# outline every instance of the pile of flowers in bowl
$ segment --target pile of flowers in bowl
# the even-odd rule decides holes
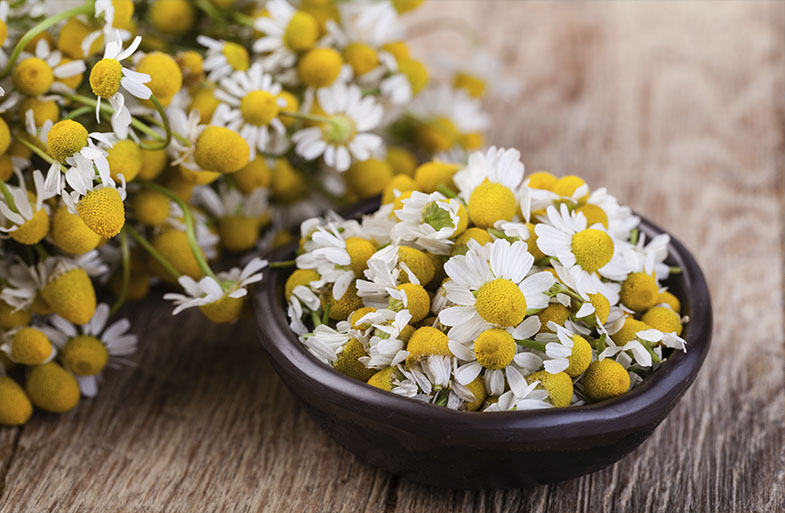
[[[423,159],[464,160],[467,152],[481,147],[488,120],[479,103],[488,77],[457,62],[440,81],[434,80],[425,64],[410,54],[400,19],[422,0],[367,1],[283,0],[90,0],[51,14],[53,2],[2,0],[0,4],[0,221],[0,425],[24,424],[36,408],[63,413],[97,392],[106,366],[127,364],[138,345],[130,321],[115,318],[125,302],[145,299],[159,282],[177,290],[165,294],[176,312],[196,307],[212,322],[232,322],[241,315],[250,287],[261,279],[266,262],[258,254],[292,239],[289,228],[329,207],[376,195],[396,176],[410,174]],[[222,272],[212,267],[228,252],[252,257],[234,257],[241,265]]]
[[[392,393],[456,410],[488,412],[581,405],[620,396],[644,381],[674,351],[686,351],[679,299],[661,284],[671,273],[681,271],[665,265],[670,239],[666,233],[647,240],[638,229],[640,219],[603,188],[593,190],[577,175],[557,177],[545,171],[525,174],[518,150],[494,148],[470,154],[465,165],[434,160],[420,165],[412,176],[397,174],[384,189],[379,209],[357,220],[346,220],[333,213],[303,221],[298,254],[284,288],[291,328],[312,355],[346,375]]]

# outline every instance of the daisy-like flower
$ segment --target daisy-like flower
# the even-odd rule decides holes
[[[40,39],[36,45],[34,55],[22,54],[13,74],[13,82],[16,89],[21,93],[28,96],[41,96],[57,85],[62,90],[69,90],[61,83],[56,81],[68,79],[85,71],[84,61],[80,60],[64,61],[61,52],[50,50],[49,43],[44,39]]]
[[[319,35],[319,29],[318,24],[312,15],[304,11],[297,10],[288,2],[284,0],[271,0],[265,4],[267,15],[258,17],[254,23],[254,28],[264,35],[255,41],[252,48],[254,52],[265,54],[262,62],[265,69],[278,70],[284,68],[291,68],[296,63],[298,52],[306,51],[314,46]]]
[[[19,187],[4,185],[5,190],[9,193],[8,197],[0,197],[0,231],[9,233],[10,237],[21,243],[30,245],[38,242],[49,232],[49,221],[48,206],[44,205],[44,201],[56,196],[57,192],[55,188],[47,188],[44,182],[43,174],[39,170],[35,170],[32,175],[35,186],[34,200],[32,202],[25,186],[23,177],[18,173]]]
[[[537,245],[545,255],[556,257],[562,265],[568,268],[574,277],[577,291],[588,294],[604,291],[599,275],[617,280],[626,278],[628,272],[617,245],[601,224],[597,223],[587,228],[586,217],[580,212],[570,212],[566,204],[561,204],[559,212],[552,206],[548,207],[546,221],[535,225],[535,232],[538,236]]]
[[[344,346],[352,336],[348,333],[349,327],[349,323],[341,320],[335,328],[331,328],[329,325],[323,324],[316,326],[312,333],[301,335],[300,339],[306,347],[316,358],[325,363],[333,364],[337,359]]]
[[[207,49],[206,57],[203,62],[203,70],[208,73],[207,77],[210,81],[217,82],[237,71],[243,72],[248,70],[250,66],[250,59],[247,50],[239,44],[228,41],[214,39],[204,35],[198,35],[196,41]]]
[[[395,366],[402,362],[409,354],[405,349],[405,343],[400,339],[402,331],[408,326],[412,315],[405,309],[397,312],[387,309],[381,309],[367,314],[356,321],[357,326],[370,322],[373,330],[368,347],[368,356],[360,357],[359,361],[368,367],[381,369],[390,366]]]
[[[248,286],[262,280],[261,270],[267,266],[268,261],[255,257],[243,268],[236,267],[216,275],[220,283],[210,276],[206,276],[197,281],[190,277],[183,275],[177,281],[183,288],[186,294],[168,293],[164,295],[164,299],[173,301],[176,306],[172,315],[176,315],[187,308],[198,307],[211,321],[219,323],[229,322],[238,318],[245,298],[248,292]]]
[[[528,253],[526,244],[519,241],[511,244],[505,240],[501,239],[482,247],[475,240],[469,240],[467,254],[451,257],[443,267],[451,280],[444,284],[447,297],[455,306],[444,309],[439,314],[439,319],[445,326],[451,326],[448,334],[451,340],[462,342],[472,341],[489,328],[499,328],[513,330],[523,322],[528,311],[545,308],[549,301],[547,292],[556,280],[550,272],[539,272],[527,277],[533,265],[533,257]]]
[[[465,208],[456,199],[449,199],[439,192],[427,194],[416,191],[410,197],[403,200],[403,208],[399,209],[394,212],[400,221],[392,229],[391,235],[395,240],[414,241],[418,247],[436,254],[448,254],[453,243],[450,239],[465,228],[468,222],[468,218]],[[460,216],[463,208],[463,217]]]
[[[214,92],[216,98],[224,102],[217,107],[212,119],[212,124],[225,126],[239,133],[248,143],[251,149],[251,160],[255,157],[257,150],[265,152],[280,145],[280,140],[287,129],[278,117],[280,109],[286,106],[286,101],[278,96],[281,92],[281,85],[274,82],[272,76],[264,73],[261,63],[255,63],[246,71],[236,71],[229,77],[221,79],[221,87]]]
[[[88,397],[96,395],[101,373],[106,366],[117,367],[122,364],[129,365],[128,361],[125,357],[134,353],[137,346],[137,336],[127,333],[131,325],[127,318],[117,321],[107,327],[110,309],[108,305],[103,303],[98,305],[92,318],[85,324],[77,326],[57,315],[53,315],[50,320],[51,325],[40,328],[59,349],[60,357],[64,364],[75,376],[82,394]]]
[[[670,242],[670,236],[664,233],[656,236],[646,243],[646,238],[645,234],[641,233],[635,245],[628,245],[627,250],[623,252],[623,257],[628,269],[630,273],[644,273],[650,276],[654,276],[656,280],[660,281],[668,277],[670,273],[670,267],[664,262],[668,255],[668,246]]]
[[[564,371],[572,377],[576,377],[586,370],[592,359],[592,348],[580,334],[573,332],[562,326],[550,321],[547,326],[553,333],[543,333],[536,339],[548,341],[545,347],[545,352],[548,357],[544,362],[544,369],[552,375]]]
[[[434,154],[438,154],[460,146],[464,137],[482,132],[488,127],[490,120],[487,114],[483,111],[479,101],[471,97],[464,90],[457,90],[447,85],[442,85],[434,88],[426,88],[414,99],[408,109],[409,114],[418,122],[417,133],[418,142],[427,150]],[[476,148],[466,148],[472,150]]]
[[[126,183],[121,173],[119,186],[112,181],[103,182],[98,175],[87,176],[81,174],[81,181],[74,180],[72,186],[76,189],[69,193],[63,193],[62,198],[70,213],[79,215],[88,227],[96,233],[106,238],[112,238],[120,232],[125,223],[125,212],[124,203],[126,196]]]
[[[0,352],[4,353],[12,362],[24,365],[39,365],[47,363],[53,360],[57,354],[57,347],[53,345],[45,333],[36,326],[20,326],[4,332],[0,338],[2,345],[0,345]]]
[[[477,226],[485,228],[492,227],[497,221],[511,221],[515,216],[518,209],[518,200],[516,195],[524,175],[524,166],[520,159],[520,153],[514,149],[504,149],[493,146],[484,153],[476,152],[469,157],[468,164],[454,175],[453,180],[459,190],[460,195],[467,204],[471,219]]]
[[[606,227],[609,233],[617,240],[628,240],[630,236],[630,232],[640,224],[640,218],[632,213],[632,210],[627,206],[620,206],[616,198],[612,195],[608,193],[606,188],[603,187],[591,192],[585,206],[579,207],[585,214],[592,214],[586,209],[600,209],[601,213],[600,222],[603,222],[602,215],[604,215],[607,221],[603,223]]]
[[[114,34],[122,41],[128,40],[132,34],[127,30],[115,27],[115,16],[116,10],[113,0],[95,0],[94,9],[94,15],[97,20],[103,18],[103,24],[100,29],[89,33],[83,40],[81,44],[82,52],[86,55],[90,55],[90,49],[95,41],[101,36],[110,37]],[[128,13],[129,16],[133,13]]]
[[[537,388],[540,382],[534,380],[531,384],[527,384],[525,388],[517,392],[511,389],[500,396],[497,402],[491,405],[483,411],[485,412],[504,411],[514,410],[518,411],[534,409],[551,408],[552,406],[548,401],[549,395],[547,391],[541,388]]]
[[[307,160],[314,160],[322,155],[327,165],[341,171],[346,171],[353,161],[366,161],[382,148],[382,140],[380,136],[370,132],[379,126],[383,115],[383,109],[372,96],[363,97],[360,88],[355,85],[347,85],[342,82],[337,82],[328,88],[317,89],[316,94],[319,104],[328,118],[318,126],[308,127],[297,131],[292,137],[297,153]]]
[[[119,32],[115,31],[115,37],[110,40],[108,36],[103,58],[92,67],[89,80],[93,92],[98,98],[96,109],[96,118],[100,123],[100,105],[102,99],[108,99],[114,111],[111,120],[113,130],[119,139],[126,139],[128,134],[128,128],[131,123],[131,115],[125,103],[125,96],[119,91],[121,87],[134,97],[145,100],[151,98],[152,92],[146,84],[152,79],[149,75],[125,68],[120,62],[131,57],[138,48],[141,42],[141,36],[137,36],[127,48],[123,51],[121,38]]]
[[[489,92],[495,97],[500,97],[507,100],[513,97],[520,89],[520,83],[513,78],[505,75],[502,70],[502,63],[497,54],[488,52],[481,48],[473,48],[465,54],[438,54],[433,58],[436,66],[442,68],[451,75],[455,87],[463,89],[472,97],[481,98]]]
[[[192,210],[192,215],[194,220],[196,240],[205,257],[209,260],[216,258],[220,247],[220,237],[211,230],[208,224],[209,220],[205,214],[198,210]],[[183,232],[187,231],[184,219],[184,213],[178,204],[170,201],[170,212],[165,224]]]

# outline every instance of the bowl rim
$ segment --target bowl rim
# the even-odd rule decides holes
[[[676,351],[642,384],[622,396],[601,402],[573,407],[487,413],[457,411],[412,399],[379,389],[340,373],[314,357],[290,330],[280,291],[290,269],[265,268],[262,282],[253,293],[253,306],[263,347],[272,359],[279,374],[296,374],[322,388],[313,395],[346,412],[367,415],[382,415],[397,428],[421,435],[428,433],[455,441],[474,441],[484,437],[490,442],[501,435],[533,441],[588,437],[623,430],[634,430],[649,425],[656,425],[670,410],[694,380],[709,350],[712,330],[712,309],[708,288],[702,272],[694,258],[682,244],[671,235],[668,262],[683,269],[677,279],[683,282],[684,298],[680,298],[690,317],[684,336],[687,343],[687,352]],[[360,203],[341,213],[344,218],[358,217],[379,207],[378,197]],[[297,245],[296,241],[269,254],[270,261],[291,259]],[[640,230],[650,238],[665,231],[641,216]],[[445,434],[444,425],[452,426],[450,432]]]

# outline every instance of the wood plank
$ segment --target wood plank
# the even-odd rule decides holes
[[[434,489],[402,481],[366,465],[327,438],[292,398],[260,350],[250,318],[230,327],[210,325],[195,311],[170,320],[170,307],[159,300],[127,309],[142,344],[136,369],[109,373],[98,396],[61,417],[39,413],[22,429],[0,429],[0,511],[294,511],[313,512],[336,511],[766,511],[785,510],[785,398],[783,370],[783,270],[785,110],[785,4],[777,2],[620,3],[480,2],[430,0],[413,19],[434,19],[446,12],[469,25],[524,83],[518,99],[490,106],[495,123],[489,141],[520,148],[529,171],[540,169],[581,174],[593,185],[604,184],[621,199],[675,234],[692,250],[705,270],[713,296],[716,320],[714,346],[697,381],[669,417],[639,449],[613,467],[568,483],[520,490],[469,492]],[[418,38],[412,53],[421,56],[433,48],[458,47],[463,38],[447,30]]]

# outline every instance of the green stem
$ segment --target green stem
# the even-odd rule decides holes
[[[33,245],[36,252],[41,260],[45,260],[49,255],[41,243],[37,243]]]
[[[331,304],[332,303],[328,302],[325,308],[322,318],[322,323],[324,324],[328,324],[329,320],[329,316],[331,308]]]
[[[178,204],[183,212],[186,229],[186,234],[190,248],[199,267],[203,274],[212,278],[226,291],[226,284],[217,278],[207,262],[199,245],[196,237],[195,228],[195,223],[192,212],[186,203],[172,191],[158,184],[151,182],[139,181],[142,186],[156,191],[166,196],[171,200]]]
[[[64,120],[68,120],[77,118],[85,114],[91,113],[94,109],[88,106],[84,106],[76,109],[72,111],[67,115],[62,118]]]
[[[546,347],[545,343],[529,339],[525,339],[521,340],[515,339],[514,341],[519,345],[540,351],[545,353]]]
[[[255,19],[254,18],[243,13],[238,11],[232,10],[230,14],[235,21],[239,23],[253,28],[255,23]]]
[[[315,122],[326,123],[330,123],[334,121],[331,117],[323,116],[319,115],[302,113],[289,111],[280,111],[279,115]]]
[[[653,351],[650,344],[649,343],[644,341],[642,344],[643,346],[651,356],[652,360],[655,364],[660,364],[661,362],[660,358]]]
[[[153,151],[165,149],[170,143],[172,136],[169,120],[167,115],[159,101],[153,93],[150,98],[150,99],[161,116],[165,133],[164,140],[153,144],[148,144],[141,141],[140,146],[143,150],[148,150]]]
[[[637,243],[639,236],[639,231],[636,227],[631,231],[630,238],[630,243],[633,245],[637,244]]]
[[[130,125],[140,132],[152,138],[162,141],[167,138],[132,116]],[[95,99],[82,95],[70,93],[63,93],[62,96],[71,100],[90,106],[95,109],[98,102]],[[114,113],[114,109],[108,104],[105,102],[100,105],[100,110],[105,113],[110,115]]]
[[[18,213],[18,210],[12,195],[10,191],[4,181],[0,180],[0,187],[2,190],[2,194],[9,208],[14,212]]]
[[[91,14],[94,10],[94,4],[91,0],[82,5],[59,13],[44,20],[39,23],[26,32],[19,40],[12,52],[4,69],[0,74],[0,79],[8,76],[16,61],[21,53],[28,44],[31,41],[39,34],[43,32],[50,27],[55,25],[61,21],[80,14]]]
[[[314,325],[314,328],[322,324],[321,320],[317,312],[315,311],[311,311],[310,313],[311,315],[312,321]]]
[[[226,22],[221,13],[209,0],[194,0],[194,5],[205,13],[210,18],[212,22],[219,26],[219,30],[225,28]]]
[[[444,184],[440,184],[437,186],[437,190],[449,198],[455,199],[461,201],[458,195],[452,190]]]
[[[670,266],[669,269],[670,274],[679,274],[682,272],[682,268],[677,266]]]
[[[124,303],[126,298],[130,279],[130,251],[126,231],[124,228],[120,234],[122,273],[122,280],[120,293],[116,301],[111,308],[109,314],[111,318],[121,307]]]
[[[292,260],[281,261],[271,262],[269,265],[270,268],[286,268],[294,266],[296,264],[296,260],[292,259]]]
[[[561,293],[563,293],[578,301],[582,303],[586,300],[583,298],[578,294],[563,286],[561,286],[557,289],[556,294]]]
[[[181,275],[173,265],[165,258],[143,237],[127,223],[126,223],[123,229],[128,231],[128,234],[132,237],[171,274],[177,280]]]
[[[171,135],[175,138],[182,144],[185,146],[192,146],[192,142],[184,136],[175,131],[171,131]],[[143,119],[161,128],[165,128],[164,124],[159,120],[149,116],[144,116]]]

